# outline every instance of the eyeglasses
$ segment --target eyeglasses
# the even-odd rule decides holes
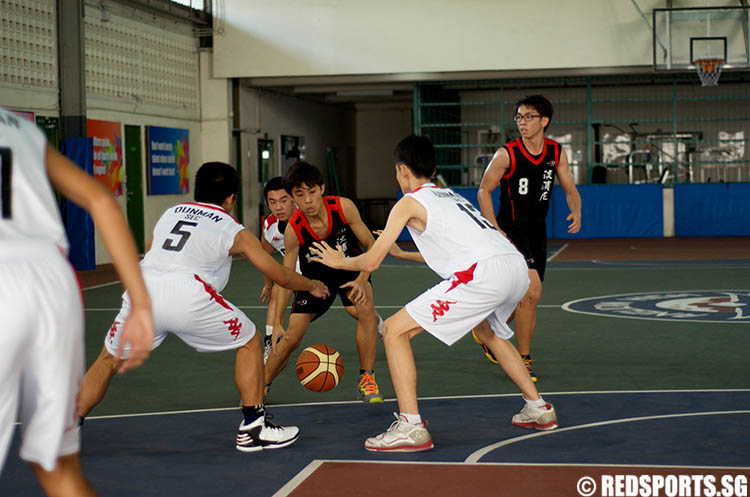
[[[522,121],[522,120],[527,123],[532,121],[535,118],[541,118],[542,116],[538,114],[526,114],[522,115],[520,114],[516,114],[513,118],[513,120],[517,123]]]

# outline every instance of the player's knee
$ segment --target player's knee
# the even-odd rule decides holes
[[[526,305],[532,306],[536,307],[540,301],[542,293],[542,289],[540,285],[536,285],[532,284],[527,291],[522,301]]]
[[[114,372],[118,369],[120,364],[122,360],[117,358],[112,354],[104,347],[101,352],[96,361],[99,365],[105,368]]]

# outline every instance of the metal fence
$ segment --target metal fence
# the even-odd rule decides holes
[[[632,184],[663,183],[750,182],[750,72],[729,72],[722,74],[718,87],[701,87],[696,74],[653,74],[633,76],[571,77],[550,79],[453,81],[417,83],[414,95],[414,133],[429,135],[437,148],[438,173],[445,183],[455,186],[476,186],[495,151],[503,144],[519,136],[513,119],[514,103],[529,94],[544,94],[554,105],[554,115],[545,135],[563,144],[577,183],[628,183]]]

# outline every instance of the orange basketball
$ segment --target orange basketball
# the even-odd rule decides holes
[[[298,379],[303,386],[312,391],[319,392],[329,391],[338,384],[343,374],[343,360],[338,352],[332,347],[327,345],[317,344],[305,348],[300,354],[296,363],[296,371]]]

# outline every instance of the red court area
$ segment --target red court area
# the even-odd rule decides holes
[[[433,497],[506,496],[510,497],[541,496],[547,497],[640,495],[747,496],[750,471],[737,469],[673,467],[547,465],[477,464],[393,463],[315,461],[273,497],[338,497],[345,496],[372,497],[403,497],[426,496]]]

